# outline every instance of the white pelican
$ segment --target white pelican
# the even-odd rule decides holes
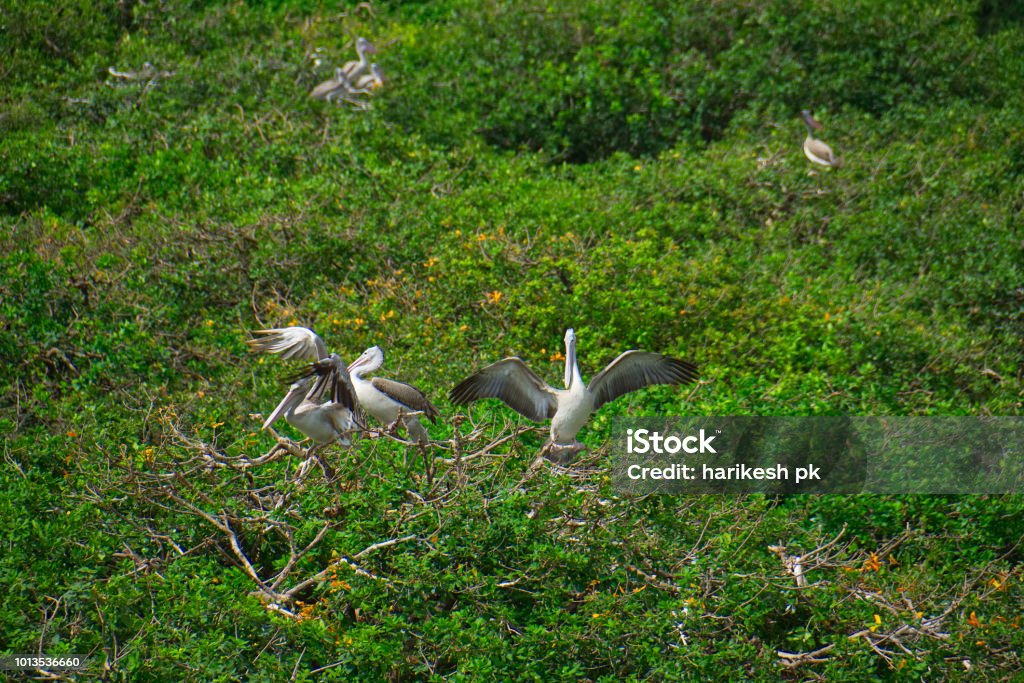
[[[570,328],[565,333],[566,356],[564,390],[548,386],[518,357],[507,358],[485,367],[456,386],[450,393],[450,400],[455,404],[467,404],[481,398],[498,398],[525,417],[535,421],[551,418],[550,445],[559,449],[576,446],[575,437],[592,413],[605,404],[623,395],[647,386],[657,384],[683,384],[696,382],[698,370],[694,364],[655,353],[633,350],[624,352],[593,378],[589,387],[584,384],[577,364],[575,332]]]
[[[360,77],[354,84],[354,88],[350,91],[358,94],[369,93],[383,86],[384,84],[384,76],[383,71],[378,64],[374,63],[370,65],[369,73]]]
[[[408,384],[378,377],[367,380],[362,375],[378,370],[384,363],[384,353],[377,345],[368,349],[347,367],[361,407],[367,413],[391,428],[399,422],[404,423],[411,440],[421,444],[429,443],[429,435],[416,416],[420,412],[435,423],[440,413],[421,391]]]
[[[367,55],[376,54],[377,50],[373,44],[363,37],[358,37],[356,43],[356,50],[359,57],[359,61],[350,61],[343,65],[342,69],[349,82],[355,83],[370,69],[370,64]]]
[[[836,156],[829,145],[813,136],[813,131],[824,127],[812,115],[809,110],[803,110],[801,114],[804,122],[808,129],[808,133],[803,145],[803,150],[807,158],[814,163],[834,168],[842,167],[842,158]]]
[[[254,350],[278,354],[284,358],[313,361],[311,369],[296,378],[288,393],[262,425],[264,430],[283,415],[288,423],[313,440],[314,448],[340,440],[343,445],[350,445],[347,435],[356,427],[358,415],[358,399],[345,365],[337,354],[329,354],[324,341],[309,328],[295,327],[260,330],[255,333],[262,336],[248,341]],[[325,395],[329,395],[329,400],[323,401]]]

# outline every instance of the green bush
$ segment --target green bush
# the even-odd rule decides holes
[[[621,497],[608,480],[613,415],[1017,415],[1021,414],[1023,89],[1020,16],[994,3],[507,3],[448,0],[372,7],[318,3],[110,3],[103,8],[28,2],[5,10],[0,151],[0,631],[6,652],[91,653],[89,676],[118,680],[496,680],[926,680],[1009,679],[1021,666],[1021,496]],[[278,440],[259,428],[295,366],[246,351],[251,329],[309,324],[346,360],[379,343],[387,353],[383,375],[416,383],[443,411],[428,456],[383,437],[322,451],[339,479],[296,478],[300,450],[243,471],[222,463],[268,453]],[[647,348],[696,361],[702,383],[686,390],[657,386],[603,407],[580,434],[590,451],[566,471],[533,465],[545,434],[526,432],[473,460],[455,460],[450,440],[480,427],[478,447],[526,422],[495,401],[454,408],[445,394],[476,367],[516,354],[552,385],[562,377],[561,338],[568,325],[579,333],[581,370],[588,379],[625,348]],[[374,39],[388,80],[365,112],[313,100],[307,92],[348,58],[356,35]],[[260,578],[290,567],[304,577],[334,567],[273,610],[215,520],[227,519]],[[813,169],[801,151],[801,108],[817,109],[825,138],[847,161],[841,170]],[[942,637],[907,636],[887,659],[869,639],[940,615]],[[803,555],[839,537],[800,589],[772,545]],[[786,669],[777,654],[831,647],[825,661]],[[117,80],[106,70],[140,71],[147,62],[164,75]]]

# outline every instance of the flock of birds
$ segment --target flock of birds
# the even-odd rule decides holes
[[[357,60],[348,62],[341,67],[336,69],[333,77],[317,85],[310,93],[311,97],[334,103],[345,102],[366,110],[370,105],[365,101],[358,98],[359,95],[370,95],[384,84],[383,72],[379,65],[369,61],[369,56],[377,53],[376,46],[364,37],[358,37],[356,43]],[[809,110],[802,110],[801,115],[808,131],[803,146],[804,154],[811,162],[828,167],[839,168],[843,163],[842,158],[836,156],[830,146],[814,136],[814,131],[822,129],[822,124],[815,119]]]
[[[365,378],[382,367],[385,353],[375,345],[347,366],[338,354],[329,352],[323,340],[309,328],[294,326],[256,331],[250,345],[257,351],[279,355],[283,358],[308,361],[302,372],[293,377],[288,392],[262,425],[265,430],[281,417],[314,442],[307,453],[310,458],[316,448],[336,442],[349,446],[353,435],[366,429],[366,414],[385,425],[390,432],[403,426],[411,443],[425,447],[431,438],[419,419],[421,415],[435,423],[441,414],[421,391],[406,383],[379,377]],[[565,335],[565,359],[564,390],[547,385],[518,357],[506,358],[481,369],[461,382],[449,393],[452,404],[465,405],[480,399],[497,398],[528,419],[539,422],[551,419],[550,438],[544,452],[576,452],[581,448],[575,437],[595,410],[621,396],[647,386],[659,384],[676,385],[693,383],[698,380],[697,367],[692,363],[651,352],[632,350],[622,353],[586,385],[582,380],[577,361],[575,332],[570,328]]]
[[[375,345],[347,366],[336,353],[329,353],[325,342],[309,328],[294,326],[257,331],[250,343],[254,350],[308,362],[304,370],[293,378],[288,392],[262,425],[265,430],[281,417],[313,442],[307,453],[311,456],[316,448],[337,442],[349,447],[354,435],[366,430],[366,414],[385,425],[391,433],[403,427],[410,443],[425,447],[431,440],[419,417],[437,423],[440,413],[421,391],[409,384],[379,377],[365,378],[383,366],[385,353]],[[587,384],[582,380],[577,363],[575,332],[570,328],[565,335],[565,361],[564,390],[544,383],[519,357],[505,358],[474,373],[452,389],[449,398],[454,405],[465,405],[481,399],[497,398],[530,421],[550,421],[550,437],[544,451],[576,451],[582,447],[575,438],[595,410],[623,395],[655,384],[680,385],[698,381],[696,365],[656,353],[633,350],[622,353]],[[314,87],[309,96],[334,103],[347,102],[365,110],[370,105],[358,95],[369,95],[384,84],[382,68],[368,59],[378,51],[369,40],[359,37],[355,43],[358,59],[336,69],[333,77]],[[808,131],[802,149],[812,163],[837,169],[843,162],[827,144],[813,135],[823,127],[807,109],[800,112]]]
[[[310,93],[311,97],[334,103],[346,102],[362,109],[366,109],[370,106],[365,100],[359,99],[358,95],[370,95],[384,84],[383,72],[378,64],[370,62],[368,56],[377,53],[376,47],[365,38],[359,37],[356,42],[357,61],[350,61],[336,69],[333,77],[317,85]]]

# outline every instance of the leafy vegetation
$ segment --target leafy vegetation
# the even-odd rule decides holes
[[[90,653],[93,664],[80,680],[513,680],[1011,680],[1022,667],[1021,496],[619,497],[607,476],[612,415],[1021,415],[1024,321],[1024,16],[1010,4],[978,2],[567,2],[532,4],[454,0],[399,4],[120,2],[98,10],[90,3],[4,2],[0,128],[0,424],[0,648],[5,652]],[[384,436],[325,451],[339,478],[298,477],[299,447],[258,427],[281,394],[284,365],[245,352],[250,329],[289,324],[308,324],[349,357],[376,343],[387,351],[386,375],[417,383],[444,411],[435,449],[420,453]],[[444,399],[449,387],[480,365],[516,353],[552,381],[560,372],[560,338],[568,325],[577,328],[585,377],[626,348],[647,348],[697,361],[703,382],[690,392],[657,387],[604,407],[581,434],[591,452],[565,471],[534,462],[543,435],[517,432],[513,413],[491,402],[473,407],[470,421]],[[356,35],[374,39],[388,82],[365,112],[311,100],[306,93],[348,58]],[[814,170],[801,152],[800,108],[813,108],[846,167]],[[811,554],[800,587],[787,560]]]

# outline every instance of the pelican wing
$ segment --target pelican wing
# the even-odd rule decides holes
[[[647,386],[658,384],[687,384],[697,381],[697,367],[692,363],[661,355],[657,353],[632,350],[623,353],[592,379],[589,388],[594,397],[594,410],[623,395]]]
[[[308,392],[306,399],[315,402],[319,402],[327,396],[333,401],[352,411],[355,416],[359,418],[359,403],[346,365],[337,354],[332,354],[328,357],[323,358],[311,364],[304,372],[300,374],[298,379],[316,377],[316,381]]]
[[[355,83],[368,73],[369,64],[359,61],[351,61],[342,66],[342,70],[343,74],[350,84]]]
[[[319,376],[309,393],[310,400],[319,400],[327,390],[331,391],[331,400],[342,405],[354,414],[358,415],[359,401],[355,394],[355,389],[352,385],[352,379],[349,375],[345,363],[337,353],[332,353],[329,357],[317,360],[311,367],[311,372]]]
[[[423,393],[416,388],[408,384],[378,377],[373,377],[371,381],[372,386],[379,390],[390,398],[411,410],[421,412],[432,421],[436,423],[440,414],[437,408],[433,406]]]
[[[314,377],[300,378],[290,386],[289,391],[267,419],[266,419],[261,429],[266,429],[271,425],[283,414],[291,408],[299,405],[305,400],[314,381]]]
[[[826,143],[816,138],[806,138],[804,146],[805,154],[813,161],[820,164],[835,167],[841,166],[842,160],[836,156],[830,146]]]
[[[317,85],[310,93],[310,97],[317,99],[325,99],[334,91],[344,86],[339,80],[332,78]]]
[[[450,393],[450,400],[456,404],[467,404],[475,400],[486,398],[498,398],[520,414],[534,421],[541,421],[553,417],[557,409],[557,396],[552,388],[545,383],[518,357],[510,357],[485,367],[456,386]]]
[[[317,361],[328,357],[328,352],[325,344],[319,336],[308,328],[297,326],[259,330],[253,334],[260,335],[248,342],[254,350],[269,353],[279,354],[286,359],[293,359]]]

